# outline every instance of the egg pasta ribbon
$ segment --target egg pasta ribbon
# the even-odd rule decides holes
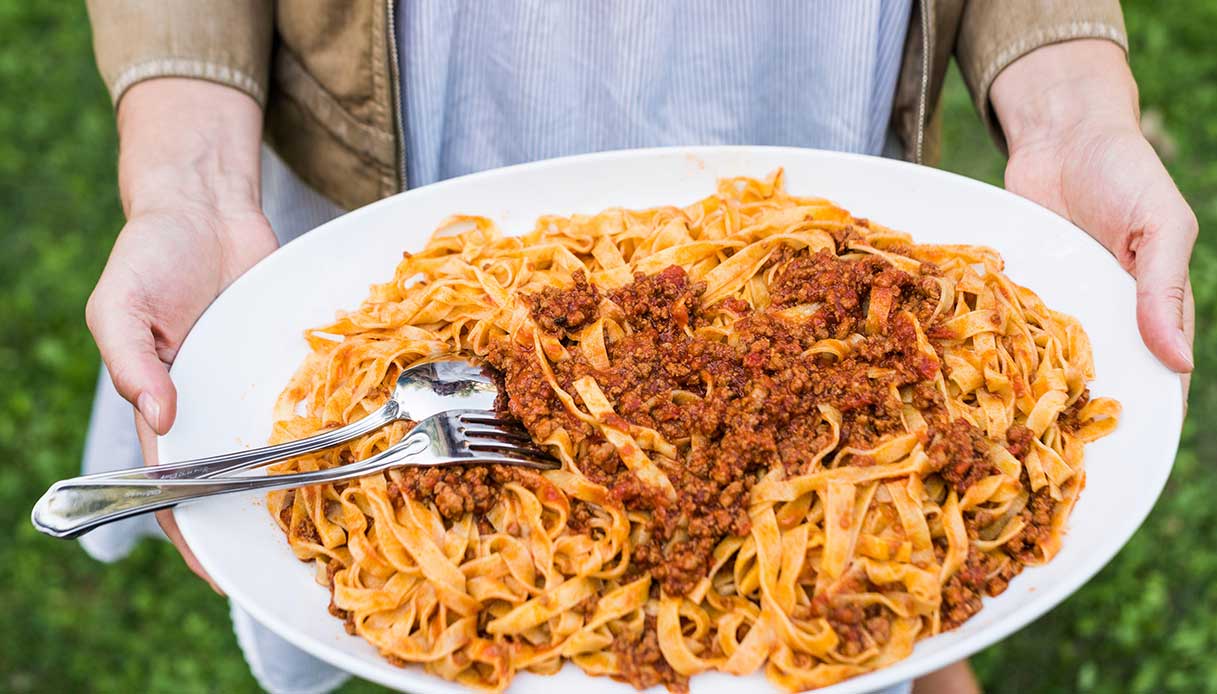
[[[483,691],[502,691],[520,670],[552,674],[569,661],[589,673],[682,692],[699,672],[763,673],[790,691],[825,686],[906,658],[917,641],[963,624],[1025,566],[1051,561],[1084,481],[1083,446],[1117,427],[1119,402],[1090,396],[1086,383],[1095,376],[1090,345],[1081,326],[1005,276],[1000,254],[978,246],[916,244],[906,235],[819,199],[790,195],[779,171],[765,179],[725,178],[712,195],[686,206],[543,217],[523,236],[504,236],[489,218],[453,216],[418,253],[405,253],[392,279],[373,286],[363,305],[304,335],[311,351],[275,403],[273,444],[352,422],[384,404],[400,372],[427,359],[457,353],[497,369],[507,398],[500,406],[563,462],[563,469],[544,473],[492,466],[445,469],[400,468],[352,482],[269,493],[268,506],[298,558],[315,563],[317,579],[331,591],[330,612],[392,660]],[[276,465],[273,474],[324,469],[371,457],[401,439],[412,425],[399,422],[347,444]]]

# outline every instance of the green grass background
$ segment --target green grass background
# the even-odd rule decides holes
[[[51,481],[76,473],[99,358],[83,322],[83,306],[123,220],[115,189],[115,138],[109,101],[94,68],[84,3],[0,1],[0,329],[0,692],[132,692],[257,691],[231,632],[226,602],[192,576],[166,543],[146,542],[130,557],[114,565],[95,564],[76,544],[40,537],[28,523],[29,507]],[[1170,485],[1149,520],[1117,558],[1083,589],[1035,624],[975,657],[976,667],[989,692],[1217,692],[1217,427],[1217,384],[1213,379],[1217,337],[1208,330],[1217,311],[1217,243],[1207,232],[1217,227],[1217,69],[1217,3],[1207,0],[1160,3],[1142,0],[1125,4],[1134,64],[1145,108],[1160,112],[1178,154],[1167,164],[1200,218],[1201,236],[1192,265],[1199,328],[1190,415]],[[1003,163],[982,130],[956,74],[946,94],[944,168],[1000,184]],[[344,692],[380,691],[368,683],[352,681]]]

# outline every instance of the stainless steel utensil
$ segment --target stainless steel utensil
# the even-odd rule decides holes
[[[178,479],[203,479],[260,466],[337,446],[376,430],[396,420],[411,419],[417,421],[446,410],[468,409],[491,410],[498,392],[496,384],[480,367],[458,358],[442,358],[413,366],[403,371],[398,378],[390,399],[378,410],[351,424],[306,438],[281,444],[162,465],[133,468],[96,474],[92,478],[173,480]]]
[[[365,460],[329,469],[284,475],[183,478],[126,478],[109,475],[92,475],[57,482],[38,502],[32,511],[32,522],[39,531],[55,537],[74,538],[102,525],[128,517],[215,495],[256,490],[281,489],[351,480],[399,466],[423,466],[484,464],[492,463],[522,466],[537,469],[557,469],[560,463],[533,445],[526,431],[517,424],[496,418],[487,409],[443,411],[418,422],[401,441],[385,451]]]

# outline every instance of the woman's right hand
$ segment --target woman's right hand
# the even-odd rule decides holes
[[[146,465],[156,465],[155,436],[168,432],[176,416],[176,393],[168,371],[186,334],[209,304],[225,287],[278,246],[274,235],[260,208],[259,162],[262,113],[257,103],[236,89],[198,80],[171,78],[139,82],[124,95],[118,113],[120,141],[119,186],[127,219],[86,308],[86,319],[117,391],[137,409],[136,422]],[[157,518],[190,567],[203,578],[209,580],[182,539],[170,512],[161,512]]]

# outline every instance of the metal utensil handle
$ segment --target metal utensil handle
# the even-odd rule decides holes
[[[58,538],[75,538],[103,525],[132,516],[159,510],[189,501],[222,494],[259,490],[283,489],[354,479],[401,463],[406,459],[428,450],[429,440],[425,435],[408,436],[399,444],[368,459],[339,467],[287,475],[215,478],[211,479],[171,479],[165,480],[80,477],[62,481],[53,485],[36,504],[31,515],[32,522],[39,531]]]
[[[391,399],[376,411],[348,425],[301,439],[280,444],[163,465],[131,468],[94,474],[75,479],[106,480],[129,480],[133,479],[160,480],[205,479],[265,465],[333,447],[374,431],[396,420],[400,412],[398,403]]]

